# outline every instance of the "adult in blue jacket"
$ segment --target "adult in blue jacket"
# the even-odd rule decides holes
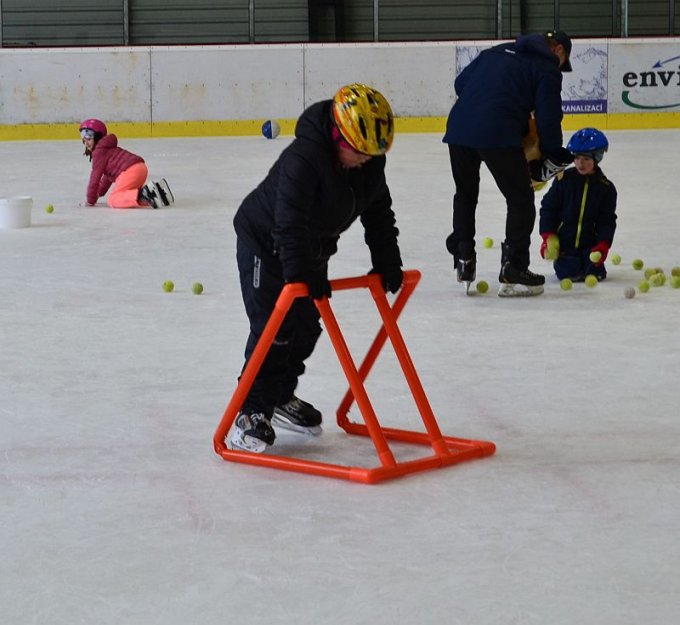
[[[329,258],[336,252],[339,236],[358,218],[362,223],[374,273],[381,273],[385,289],[395,293],[401,286],[403,277],[391,196],[385,177],[386,153],[392,144],[394,128],[393,114],[389,102],[376,90],[363,84],[352,84],[340,89],[333,98],[312,105],[298,118],[294,140],[283,150],[263,181],[243,200],[233,220],[237,236],[237,257],[242,294],[251,327],[244,355],[247,364],[286,282],[302,282],[308,286],[310,297],[296,299],[284,321],[241,408],[228,442],[230,447],[260,453],[275,442],[275,432],[271,424],[315,435],[320,432],[321,412],[293,394],[321,332],[318,310],[313,300],[332,296],[327,270]]]
[[[507,203],[505,240],[502,246],[499,296],[533,295],[543,293],[544,277],[529,271],[530,236],[537,216],[529,170],[522,146],[522,139],[528,132],[528,122],[533,113],[544,159],[541,165],[540,179],[547,179],[573,160],[562,146],[562,103],[561,98],[562,72],[571,71],[570,61],[571,41],[563,31],[519,37],[515,42],[500,44],[482,52],[460,73],[455,82],[457,100],[449,114],[444,142],[448,144],[452,172],[456,189],[453,200],[453,232],[447,239],[447,248],[454,258],[458,281],[470,283],[476,278],[475,213],[478,201],[481,162],[486,163]]]

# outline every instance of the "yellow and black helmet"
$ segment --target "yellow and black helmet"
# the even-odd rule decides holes
[[[343,87],[338,90],[333,99],[333,119],[342,136],[352,148],[361,153],[372,156],[384,155],[391,147],[394,134],[394,118],[392,110],[388,101],[380,92],[364,84],[355,83]]]

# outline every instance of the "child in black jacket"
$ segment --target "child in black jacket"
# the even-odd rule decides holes
[[[574,167],[567,170],[553,182],[550,189],[543,198],[540,213],[539,231],[543,240],[540,251],[542,257],[553,262],[554,270],[559,279],[569,278],[573,281],[584,281],[587,275],[594,275],[600,281],[606,278],[607,272],[604,264],[615,234],[617,217],[616,213],[617,193],[615,186],[598,166],[608,148],[608,141],[603,132],[593,128],[585,128],[575,132],[566,148],[574,154]]]
[[[374,272],[381,275],[385,289],[393,293],[401,287],[403,274],[391,197],[385,176],[386,153],[391,146],[394,129],[393,113],[387,100],[376,90],[361,84],[352,84],[340,89],[332,99],[313,104],[303,112],[297,123],[294,141],[283,150],[266,177],[242,202],[234,218],[237,241],[237,258],[243,299],[250,324],[250,333],[246,344],[245,359],[247,363],[286,283],[302,282],[308,286],[310,297],[295,300],[274,341],[237,416],[228,441],[230,447],[260,453],[275,442],[273,424],[304,433],[319,434],[322,417],[319,410],[294,395],[298,381],[321,333],[318,310],[313,300],[332,296],[328,275],[328,260],[336,252],[339,237],[357,218],[362,222]]]

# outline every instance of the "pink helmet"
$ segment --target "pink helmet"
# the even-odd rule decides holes
[[[80,124],[80,131],[89,130],[93,132],[95,136],[95,139],[99,139],[107,134],[107,129],[105,124],[101,121],[97,119],[87,119]]]

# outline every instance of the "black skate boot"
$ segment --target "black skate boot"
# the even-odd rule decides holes
[[[502,249],[501,268],[499,276],[500,287],[497,295],[503,297],[526,296],[538,295],[544,292],[544,286],[545,280],[544,276],[532,272],[527,268],[521,269],[510,261],[510,251],[506,243],[502,243]]]
[[[276,425],[297,432],[315,435],[319,435],[322,431],[321,425],[322,419],[321,412],[315,408],[309,403],[304,401],[293,395],[289,401],[282,405],[275,407],[272,422]]]
[[[502,297],[523,296],[529,296],[538,295],[544,292],[544,286],[545,280],[544,276],[534,273],[527,269],[521,270],[515,267],[507,260],[502,266],[499,277],[500,286],[498,295]]]
[[[470,285],[476,279],[476,256],[473,243],[460,243],[458,247],[458,253],[454,255],[455,269],[456,267],[457,282],[466,282],[466,294],[469,294]]]
[[[261,453],[265,451],[267,447],[272,445],[275,440],[275,432],[271,425],[270,419],[261,412],[255,412],[243,411],[238,414],[228,441],[228,445],[230,449],[238,449],[257,453]]]
[[[153,208],[156,209],[158,208],[158,199],[156,193],[155,188],[152,183],[146,185],[139,190],[138,197],[138,201],[142,201],[146,203]]]

